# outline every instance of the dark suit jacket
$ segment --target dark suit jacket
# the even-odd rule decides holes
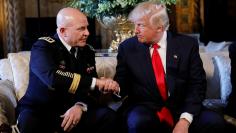
[[[138,42],[137,37],[133,37],[124,41],[124,42],[119,45],[117,58],[118,62],[116,70],[115,80],[117,80],[120,85],[121,89],[121,95],[123,96],[128,95],[128,99],[126,101],[123,105],[127,107],[138,104],[143,104],[152,109],[157,111],[163,106],[169,107],[175,117],[178,118],[181,113],[186,112],[196,115],[200,112],[202,105],[202,101],[205,97],[206,85],[206,78],[205,73],[201,59],[199,55],[199,49],[198,44],[196,40],[190,37],[181,35],[175,35],[168,32],[167,39],[166,69],[166,76],[167,86],[169,90],[170,95],[167,101],[164,103],[159,93],[158,88],[156,84],[154,72],[152,66],[151,57],[148,45],[144,44]]]
[[[97,77],[96,69],[95,64],[95,55],[94,51],[90,46],[86,45],[85,47],[81,48],[79,60],[76,59],[74,55],[70,54],[69,52],[61,42],[57,34],[53,37],[41,38],[34,44],[31,50],[30,65],[30,72],[28,89],[22,99],[20,99],[18,106],[19,110],[26,108],[29,108],[35,111],[35,112],[46,113],[62,114],[77,102],[83,102],[89,105],[95,105],[96,101],[92,96],[90,90],[91,83],[92,81],[92,77]],[[73,81],[75,73],[80,74],[81,78],[77,89],[75,94],[69,93],[68,91]]]
[[[226,107],[226,114],[233,116],[235,119],[236,117],[236,41],[232,43],[229,47],[229,56],[231,60],[231,77],[232,91],[229,97],[227,106]]]

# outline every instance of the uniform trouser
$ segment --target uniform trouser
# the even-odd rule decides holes
[[[80,121],[77,125],[76,127],[71,130],[71,133],[101,133],[110,133],[116,131],[117,127],[115,126],[119,125],[116,122],[117,117],[115,112],[109,108],[105,107],[101,108],[91,109],[88,109],[88,111],[83,113]],[[62,130],[61,125],[63,119],[58,116],[60,115],[56,116],[52,113],[50,114],[41,114],[37,112],[37,113],[33,110],[29,108],[24,108],[20,113],[18,119],[18,127],[21,133],[54,133],[55,131],[59,133],[63,132],[63,128]]]

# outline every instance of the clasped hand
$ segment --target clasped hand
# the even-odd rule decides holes
[[[109,78],[107,78],[101,77],[101,78],[96,80],[96,86],[98,87],[99,91],[103,92],[104,94],[108,93],[119,94],[120,90],[119,84],[115,81]]]

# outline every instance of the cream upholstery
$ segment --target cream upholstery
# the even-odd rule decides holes
[[[11,65],[8,59],[1,59],[0,62],[0,78],[3,80],[7,79],[13,82],[13,73],[11,67]]]
[[[2,122],[3,123],[10,123],[10,124],[14,123],[15,119],[15,108],[17,104],[16,102],[17,102],[15,95],[14,87],[12,82],[8,80],[0,80],[0,126]]]
[[[29,73],[29,66],[30,52],[20,52],[18,53],[12,53],[8,54],[8,57],[11,65],[13,76],[13,82],[15,87],[15,91],[16,93],[17,99],[20,99],[24,94],[28,85]]]

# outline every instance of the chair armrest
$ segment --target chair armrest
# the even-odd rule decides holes
[[[15,108],[17,104],[16,97],[13,84],[11,81],[7,80],[0,80],[0,111],[0,122],[8,124],[14,124],[15,122]]]
[[[224,118],[226,122],[236,127],[236,119],[228,115],[224,115]]]

